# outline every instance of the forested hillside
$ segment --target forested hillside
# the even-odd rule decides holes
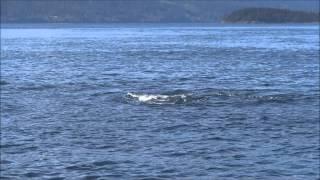
[[[317,12],[319,9],[319,1],[317,0],[265,0],[204,0],[196,1],[198,0],[1,0],[1,19],[3,23],[14,22],[12,23],[49,22],[94,23],[119,22],[221,22],[223,17],[235,10],[248,7],[270,7]]]
[[[319,13],[296,11],[282,9],[270,8],[247,8],[245,9],[237,10],[224,18],[225,22],[238,23],[306,23],[319,22]]]

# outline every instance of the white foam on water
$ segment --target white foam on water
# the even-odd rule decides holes
[[[127,93],[127,97],[128,96],[138,101],[143,103],[156,104],[175,104],[178,100],[185,102],[187,101],[187,95],[185,94],[168,95],[154,94],[143,94]]]

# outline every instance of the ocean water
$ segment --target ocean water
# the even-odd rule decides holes
[[[1,179],[221,179],[319,179],[319,25],[238,25],[234,26],[201,24],[147,24],[112,24],[110,25],[13,25],[3,26],[1,30]]]

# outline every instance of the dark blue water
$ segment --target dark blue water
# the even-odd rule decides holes
[[[143,25],[124,25],[93,26],[87,25],[79,26],[71,25],[67,26],[55,25],[32,28],[32,24],[24,27],[11,26],[1,29],[1,179],[181,179],[319,179],[319,25],[236,26],[198,25]]]

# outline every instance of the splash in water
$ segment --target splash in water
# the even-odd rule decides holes
[[[175,94],[171,95],[159,94],[141,94],[131,93],[127,93],[127,95],[126,97],[131,100],[142,103],[151,104],[181,104],[189,102],[191,99],[192,94]]]

